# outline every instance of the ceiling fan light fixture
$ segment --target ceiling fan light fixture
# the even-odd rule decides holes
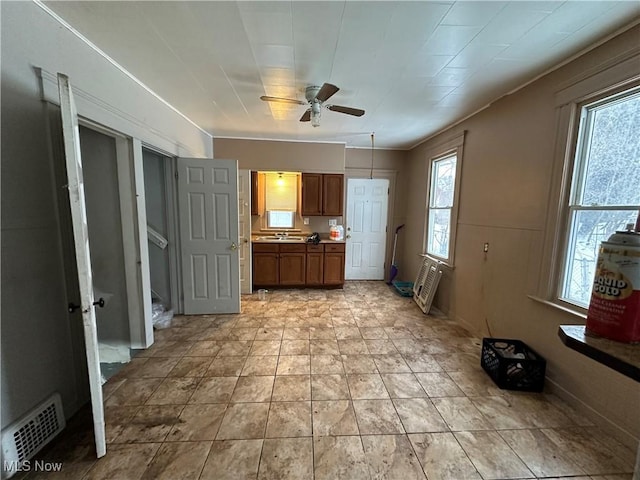
[[[316,112],[313,108],[311,111],[311,125],[314,127],[319,127],[320,125],[321,115],[321,111],[318,109]]]

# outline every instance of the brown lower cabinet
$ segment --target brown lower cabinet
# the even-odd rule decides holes
[[[285,244],[253,243],[253,285],[257,287],[270,286],[340,286],[344,284],[345,244],[321,244],[317,245],[305,244]]]

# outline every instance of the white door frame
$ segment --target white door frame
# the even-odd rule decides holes
[[[385,268],[384,279],[388,278],[390,269],[393,240],[393,234],[397,225],[405,223],[405,219],[404,214],[396,216],[395,207],[395,200],[397,176],[397,171],[385,169],[373,169],[373,172],[369,169],[355,168],[347,168],[345,171],[345,185],[348,185],[348,179],[389,179],[389,192],[387,216],[387,222],[389,227],[387,230],[387,236],[385,252]],[[347,190],[345,187],[345,200],[344,205],[347,206]],[[345,212],[344,221],[346,225],[346,210]]]
[[[239,230],[239,243],[238,247],[240,251],[240,264],[241,294],[252,294],[252,269],[251,234],[251,170],[245,169],[238,169],[238,176],[239,215],[239,223],[242,227]]]
[[[60,102],[63,130],[65,158],[67,167],[68,185],[76,259],[85,342],[94,429],[94,436],[97,458],[106,455],[106,442],[103,399],[97,333],[91,265],[83,178],[78,119],[68,76],[58,73]]]

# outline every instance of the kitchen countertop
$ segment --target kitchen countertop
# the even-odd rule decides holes
[[[252,234],[251,239],[251,243],[296,243],[307,244],[306,239],[309,234],[293,234],[290,236],[297,237],[304,237],[301,239],[290,239],[285,237],[281,239],[277,240],[265,239],[261,239],[260,237],[270,236],[268,235]],[[336,240],[331,240],[327,238],[324,238],[321,236],[320,244],[343,244],[346,242],[343,240],[338,241]]]

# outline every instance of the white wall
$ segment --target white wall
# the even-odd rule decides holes
[[[50,80],[56,72],[67,73],[75,90],[80,114],[173,153],[188,156],[214,156],[211,138],[156,98],[89,47],[37,5],[30,2],[1,2],[2,105],[2,175],[1,179],[2,253],[1,423],[2,429],[56,390],[61,393],[66,416],[73,414],[86,399],[86,381],[81,356],[74,356],[73,345],[78,338],[67,314],[68,298],[65,291],[65,266],[63,262],[56,190],[62,187],[54,182],[49,136],[39,80],[33,67],[41,67]],[[47,80],[45,94],[51,96],[51,82]]]
[[[563,143],[556,149],[556,138],[562,139],[563,131],[559,122],[558,92],[598,72],[599,83],[614,83],[619,80],[613,64],[626,56],[635,55],[633,75],[640,75],[639,50],[640,27],[636,27],[515,93],[493,103],[490,107],[414,149],[409,154],[406,251],[401,270],[410,279],[414,278],[417,268],[417,255],[423,251],[427,168],[427,150],[451,135],[466,131],[461,179],[461,189],[456,246],[455,269],[445,271],[434,304],[479,335],[499,337],[522,339],[547,358],[548,383],[591,417],[609,428],[628,444],[637,444],[640,434],[640,388],[636,382],[564,346],[556,335],[560,324],[581,324],[581,318],[532,300],[528,295],[540,295],[539,286],[546,285],[549,279],[543,266],[546,260],[545,239],[554,233],[550,217],[557,209],[557,201],[549,197],[562,179],[553,173],[562,167]],[[488,255],[483,254],[484,242],[490,243]]]

